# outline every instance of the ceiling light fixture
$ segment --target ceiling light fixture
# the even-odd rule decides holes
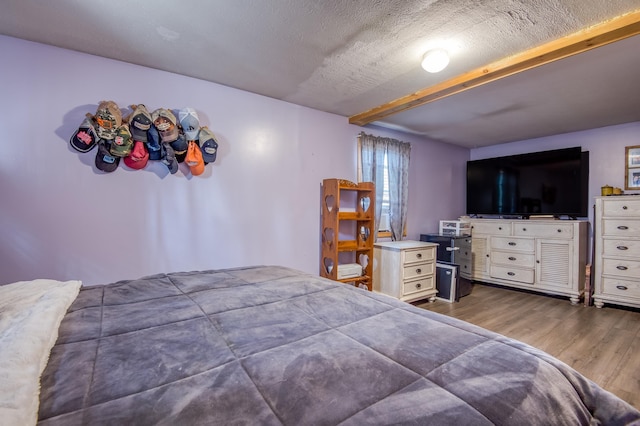
[[[449,61],[449,56],[447,51],[443,49],[434,49],[428,51],[424,54],[423,59],[421,64],[423,69],[431,73],[436,73],[442,71],[448,65]]]

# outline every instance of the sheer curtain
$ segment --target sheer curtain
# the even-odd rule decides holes
[[[410,144],[389,138],[378,137],[361,133],[359,137],[361,181],[374,181],[376,189],[375,218],[374,239],[376,242],[382,209],[384,182],[384,159],[386,154],[389,180],[389,195],[390,209],[389,214],[392,240],[402,240],[407,214],[408,184],[408,176],[410,153]]]

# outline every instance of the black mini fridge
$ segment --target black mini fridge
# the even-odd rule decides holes
[[[443,295],[448,292],[453,288],[455,293],[448,295],[451,297],[440,297],[452,301],[457,301],[461,298],[471,293],[472,288],[471,275],[472,260],[471,245],[471,236],[458,236],[435,234],[420,234],[421,241],[438,243],[436,270],[436,286],[439,290],[442,289]],[[452,270],[451,264],[457,266]],[[453,282],[444,282],[453,279]]]

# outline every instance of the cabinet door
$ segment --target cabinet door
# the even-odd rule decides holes
[[[481,279],[489,277],[489,238],[488,236],[472,237],[472,275],[473,279],[481,280]]]
[[[559,287],[565,289],[572,289],[573,284],[577,287],[581,280],[573,281],[573,261],[574,257],[573,250],[573,242],[569,240],[536,239],[536,284],[548,287]],[[578,287],[572,290],[579,290]]]

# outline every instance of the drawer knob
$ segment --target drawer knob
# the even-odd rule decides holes
[[[627,210],[628,207],[626,205],[622,207],[623,210]]]
[[[416,257],[419,259],[422,258],[422,254],[421,253],[417,253]]]
[[[626,290],[629,288],[623,285],[617,285],[616,288],[620,290]]]
[[[511,256],[508,258],[508,260],[513,261],[517,260],[516,259],[515,257]]]
[[[502,230],[502,227],[497,228],[500,230]]]
[[[516,242],[511,241],[511,242],[508,243],[508,245],[512,246],[516,246]]]
[[[417,268],[419,269],[416,269],[416,273],[419,274],[423,273],[422,272],[421,268]]]
[[[417,283],[416,286],[417,289],[421,288],[422,284],[421,283]]]
[[[563,231],[561,229],[557,229],[557,232],[560,233]]]
[[[522,229],[525,233],[527,230],[527,228],[522,228]]]
[[[617,227],[617,229],[622,230],[628,230],[628,226],[621,225]]]
[[[618,250],[628,250],[628,247],[627,246],[620,245],[616,247]]]
[[[516,275],[514,274],[516,273],[509,271],[511,272],[507,272],[507,275],[512,276]]]
[[[623,271],[628,269],[628,267],[621,265],[620,265],[616,267],[618,270],[622,270]]]

